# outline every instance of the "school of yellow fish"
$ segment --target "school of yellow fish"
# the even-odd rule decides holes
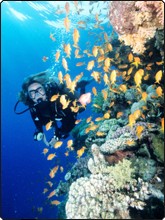
[[[81,20],[77,22],[77,28],[72,28],[72,25],[70,17],[70,2],[66,2],[64,11],[59,8],[56,12],[56,14],[60,14],[64,12],[66,16],[63,20],[66,33],[70,32],[73,39],[73,44],[66,42],[63,43],[63,52],[59,48],[54,55],[55,59],[54,60],[55,63],[61,63],[63,68],[58,73],[59,84],[65,83],[70,92],[74,94],[77,83],[84,74],[83,72],[79,73],[79,67],[84,67],[85,73],[87,69],[90,76],[95,80],[96,84],[102,82],[106,88],[101,91],[104,100],[107,100],[108,96],[108,90],[116,94],[125,93],[128,88],[135,88],[143,101],[146,102],[148,96],[147,92],[142,90],[141,84],[153,76],[149,73],[152,69],[153,63],[147,64],[143,64],[139,57],[131,52],[127,53],[127,64],[120,63],[120,54],[116,51],[114,57],[108,57],[108,53],[113,51],[113,47],[110,42],[111,36],[105,31],[103,26],[101,26],[101,20],[99,20],[99,13],[95,13],[95,20],[96,22],[93,28],[95,30],[96,28],[101,30],[101,32],[97,37],[97,44],[90,49],[90,42],[86,42],[87,48],[83,50],[78,46],[81,39],[81,35],[79,29],[85,29],[87,25],[86,21]],[[93,120],[91,116],[86,119],[88,126],[85,130],[86,134],[92,131],[96,131],[96,136],[101,137],[107,135],[103,132],[97,131],[98,127],[97,122],[111,118],[111,111],[108,110],[102,117],[98,117]],[[164,95],[161,82],[163,75],[163,71],[161,70],[155,72],[154,77],[155,82],[153,85],[157,95],[153,98],[162,98]],[[67,109],[71,101],[67,95],[60,95],[59,93],[53,95],[49,101],[54,102],[59,99],[63,109]],[[74,151],[72,138],[65,144],[61,141],[55,142],[54,149],[56,150],[62,146],[66,148],[65,157],[69,156],[70,151]],[[136,121],[141,117],[145,119],[145,115],[143,114],[142,110],[138,109],[133,113],[128,116],[128,125],[132,128]],[[75,71],[77,74],[73,80],[69,72],[69,65],[72,55],[79,61],[75,63]],[[57,165],[50,169],[49,176],[52,180],[58,171],[59,169],[62,173],[64,170],[63,166]],[[56,153],[49,153],[49,148],[44,148],[42,153],[47,156],[47,160],[55,160],[56,156]],[[76,150],[77,158],[80,158],[85,152],[87,146],[82,146],[80,150]],[[137,126],[136,130],[136,134],[139,140],[144,129],[144,126]],[[78,112],[80,107],[77,104],[77,100],[75,100],[70,108],[74,112]],[[79,7],[79,1],[73,1],[78,14],[82,12]],[[117,77],[120,76],[123,78],[123,83],[118,86],[116,86]],[[164,118],[160,118],[160,128],[163,133],[164,131]],[[93,96],[98,96],[97,85],[92,87]],[[56,191],[54,188],[47,197],[49,199],[56,195]],[[51,129],[53,121],[49,121],[45,126],[46,130]],[[49,38],[54,42],[56,39],[56,34],[51,32]],[[50,205],[59,205],[61,201],[55,200],[51,200]],[[114,70],[111,70],[111,65],[118,64],[118,69]],[[116,116],[117,119],[121,117],[124,113],[119,111]],[[42,59],[44,63],[50,58],[44,55]],[[156,61],[157,66],[163,65],[163,61]],[[128,141],[127,145],[131,146],[134,145],[134,141]],[[50,189],[44,187],[43,194],[47,193]],[[114,104],[115,106],[115,100],[109,104],[109,110]],[[102,107],[93,103],[93,107],[101,109]],[[134,86],[129,86],[129,80],[132,79]],[[77,119],[75,124],[81,123],[82,119]],[[88,62],[83,61],[83,57],[89,58]],[[48,180],[49,188],[54,184]],[[88,31],[89,36],[95,33],[89,32]],[[93,9],[89,9],[91,13]],[[105,42],[101,42],[103,38]],[[149,56],[152,55],[150,51]],[[129,104],[134,104],[130,102]]]

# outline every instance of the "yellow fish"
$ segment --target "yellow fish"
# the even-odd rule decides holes
[[[132,127],[135,123],[136,122],[135,117],[133,114],[130,114],[129,117],[129,124],[128,124],[132,129]]]
[[[57,141],[54,145],[55,150],[56,149],[60,147],[62,147],[60,146],[64,143],[61,141]]]
[[[96,82],[100,83],[101,82],[100,77],[100,73],[96,71],[93,71],[91,74],[91,75],[95,80]]]
[[[107,48],[110,53],[113,49],[112,45],[109,43],[107,43]]]
[[[98,53],[98,47],[96,46],[94,46],[92,50],[93,56],[96,57],[97,57]]]
[[[96,108],[102,109],[101,108],[99,105],[95,104],[92,105]]]
[[[54,153],[52,153],[48,155],[47,160],[51,160],[57,155]]]
[[[107,91],[103,90],[102,91],[102,92],[104,100],[106,100],[108,96],[108,95]]]
[[[78,45],[77,44],[79,41],[80,35],[78,30],[76,29],[74,29],[73,36],[74,45]]]
[[[160,86],[156,88],[156,92],[159,98],[160,97],[163,95],[163,91],[161,87]]]
[[[118,112],[116,116],[118,118],[120,118],[123,114],[123,112]]]
[[[70,148],[73,144],[73,140],[71,139],[72,140],[68,140],[67,143],[67,148]]]
[[[134,58],[132,53],[129,53],[128,56],[128,61],[131,62],[133,61],[133,57]]]
[[[127,86],[123,84],[122,83],[119,87],[119,90],[125,93],[127,90]]]
[[[110,66],[110,59],[111,58],[107,57],[104,62],[104,64],[108,69]]]
[[[105,58],[104,55],[100,55],[102,56],[99,56],[97,62],[99,63],[103,61],[104,61]]]
[[[139,125],[139,126],[136,127],[136,134],[138,138],[139,139],[140,139],[142,131],[144,130],[144,127]]]
[[[60,55],[60,51],[57,51],[55,55],[56,59],[56,63],[59,59]]]
[[[128,70],[127,75],[130,75],[131,74],[134,67],[130,67]]]
[[[44,148],[42,153],[45,155],[49,150],[46,148]]]
[[[61,85],[63,82],[63,75],[61,71],[59,71],[58,74],[58,78],[60,82]]]
[[[92,117],[91,116],[87,118],[86,121],[87,123],[91,122]]]
[[[51,198],[52,197],[56,194],[56,190],[53,190],[48,196],[47,198]]]
[[[97,95],[97,91],[95,87],[94,88],[93,86],[92,91],[95,96]]]
[[[89,61],[87,66],[87,70],[92,70],[94,66],[94,60],[90,61]]]
[[[162,70],[160,70],[156,73],[155,78],[156,81],[154,82],[159,84],[161,79],[162,79]]]
[[[161,62],[156,62],[157,65],[161,65],[165,62],[163,61],[159,61]]]
[[[51,188],[53,185],[54,184],[50,181],[45,182],[48,183],[48,184]]]
[[[116,81],[116,70],[114,70],[111,72],[110,79],[111,84],[114,84]]]
[[[86,65],[85,64],[85,62],[79,62],[75,65],[78,66]]]
[[[139,70],[135,73],[134,79],[136,86],[136,87],[140,87],[142,80],[142,76]]]
[[[103,136],[107,135],[103,132],[99,131],[95,133],[97,134],[96,135],[100,137]]]
[[[67,16],[64,20],[64,25],[66,29],[67,33],[69,31],[70,27],[70,21]]]
[[[53,205],[59,205],[60,203],[60,201],[56,200],[54,200],[50,202],[52,206]]]
[[[146,103],[146,101],[148,94],[146,92],[142,92],[141,96],[142,94],[142,101],[143,99]]]
[[[62,64],[65,70],[68,71],[69,71],[67,62],[65,58],[62,58]]]
[[[164,118],[161,118],[161,130],[164,134]]]
[[[59,93],[54,95],[53,95],[50,100],[52,102],[56,101],[58,99],[59,95]]]
[[[110,118],[110,114],[108,112],[106,113],[105,113],[103,117],[106,119],[109,119]]]
[[[84,145],[81,149],[77,150],[77,154],[78,156],[77,157],[79,158],[83,155],[86,148]]]
[[[65,52],[67,56],[65,56],[70,58],[71,51],[71,47],[69,43],[68,44],[64,44],[64,52]]]
[[[109,82],[108,75],[105,73],[103,77],[103,79],[105,83],[105,85],[108,85]]]
[[[136,66],[137,69],[140,64],[141,66],[141,61],[139,57],[134,57],[134,62],[130,63],[135,66]]]
[[[94,120],[97,122],[100,121],[104,119],[103,117],[98,117]]]
[[[142,113],[141,113],[140,109],[138,109],[134,111],[133,115],[135,119],[136,120],[140,117]]]
[[[104,55],[105,54],[103,49],[101,48],[99,48],[99,51],[100,55]]]
[[[48,130],[51,128],[53,121],[48,122],[45,126],[47,131]]]

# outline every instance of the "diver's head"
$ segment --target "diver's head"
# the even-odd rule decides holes
[[[33,82],[33,83],[29,85],[27,91],[28,89],[28,95],[31,100],[36,104],[42,101],[46,101],[47,97],[46,98],[46,93],[45,88],[42,86],[43,85],[37,82]]]

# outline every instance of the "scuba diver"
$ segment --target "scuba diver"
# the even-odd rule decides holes
[[[85,93],[85,86],[91,82],[91,80],[82,79],[81,81],[76,82],[75,91],[71,92],[67,87],[66,83],[59,83],[54,77],[50,77],[47,72],[43,72],[34,74],[26,78],[23,83],[21,92],[19,94],[19,100],[16,104],[14,110],[16,114],[21,114],[30,109],[31,116],[36,127],[36,130],[34,134],[34,140],[39,141],[43,140],[44,143],[48,146],[54,146],[55,143],[62,138],[66,139],[69,135],[69,132],[75,127],[75,123],[77,114],[85,110],[86,104],[90,103],[91,99],[91,93]],[[54,127],[54,135],[49,142],[48,142],[44,133],[43,126],[48,126],[47,131],[50,127]],[[16,112],[16,109],[19,102],[22,102],[29,107],[21,112]],[[77,89],[80,89],[80,96],[78,93]]]

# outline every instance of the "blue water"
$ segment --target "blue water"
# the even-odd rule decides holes
[[[61,56],[64,56],[62,43],[69,43],[73,45],[72,33],[74,28],[78,28],[76,22],[87,19],[87,27],[84,29],[79,28],[80,36],[79,46],[81,47],[80,53],[87,48],[89,42],[89,50],[95,45],[101,45],[101,40],[97,42],[99,34],[103,37],[104,32],[110,35],[111,31],[107,17],[107,12],[101,4],[107,9],[105,2],[96,3],[90,6],[89,2],[79,4],[79,8],[84,9],[80,14],[76,13],[74,4],[70,1],[70,11],[69,18],[71,22],[70,32],[66,32],[63,22],[66,15],[64,6],[66,2],[55,2],[52,6],[48,1],[40,2],[22,2],[14,1],[12,2],[3,2],[1,5],[1,20],[2,58],[1,62],[2,66],[2,94],[1,98],[2,108],[1,116],[2,122],[2,137],[1,154],[2,192],[1,194],[2,204],[0,217],[9,219],[38,218],[57,218],[57,207],[50,205],[46,196],[42,193],[44,188],[48,187],[46,181],[51,180],[54,184],[52,190],[57,186],[59,181],[64,179],[65,174],[76,160],[76,152],[71,152],[68,158],[63,154],[66,150],[64,147],[56,151],[57,159],[48,162],[42,153],[45,144],[33,141],[33,135],[35,128],[29,112],[20,115],[16,115],[13,110],[15,104],[17,100],[17,95],[20,90],[24,78],[31,74],[50,69],[56,73],[60,70],[65,73],[61,63],[54,63],[54,55],[59,48],[61,52]],[[75,48],[72,47],[71,59],[67,58],[70,71],[69,72],[73,78],[81,72],[84,72],[84,76],[90,76],[92,71],[85,70],[86,66],[78,67],[75,64],[79,62],[88,62],[94,58],[85,56],[85,58],[79,59],[74,59],[74,52]],[[101,9],[104,21],[101,26],[105,29],[93,28],[95,22],[95,13]],[[64,167],[64,173],[58,172],[56,176],[52,181],[49,177],[50,168],[58,164]],[[91,104],[89,104],[85,112],[81,113],[77,118],[86,118],[92,115]],[[92,87],[96,85],[99,90],[104,85],[93,82],[87,87],[87,92],[91,92]],[[49,37],[50,33],[55,33],[56,40],[52,41]],[[61,15],[54,12],[58,9],[58,4],[63,12]],[[43,56],[49,57],[46,63],[41,60]],[[90,15],[88,10],[93,7],[96,9]],[[49,23],[44,21],[53,21],[56,27]],[[44,207],[42,212],[37,211],[39,207]],[[51,132],[48,132],[47,137],[51,138]],[[26,107],[22,104],[19,108],[23,109]],[[63,201],[59,196],[58,200]]]

